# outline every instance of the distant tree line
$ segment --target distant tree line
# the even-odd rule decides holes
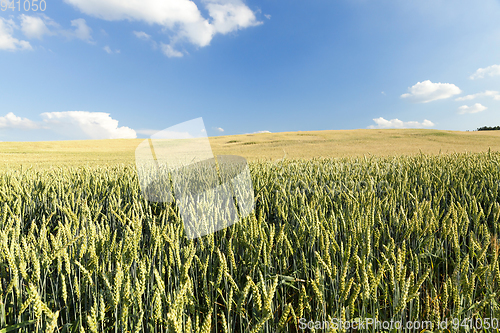
[[[485,126],[478,128],[477,131],[495,130],[500,130],[500,126],[488,127],[489,126]]]

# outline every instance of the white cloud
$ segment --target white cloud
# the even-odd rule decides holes
[[[50,112],[41,114],[43,122],[36,122],[26,118],[22,118],[17,116],[11,112],[0,118],[0,129],[42,130],[58,133],[69,139],[104,139],[137,138],[136,131],[128,127],[118,127],[118,121],[110,117],[109,113],[80,111],[68,111],[64,112]]]
[[[151,36],[146,33],[142,31],[133,31],[133,34],[139,39],[144,40],[142,41],[147,41],[151,43],[153,49],[157,49],[158,46],[156,41],[153,40]]]
[[[429,120],[426,119],[421,123],[417,121],[409,121],[405,122],[398,119],[387,120],[382,117],[373,119],[373,121],[378,125],[371,125],[367,128],[373,129],[400,128],[400,129],[405,128],[416,128],[433,127],[435,124]]]
[[[455,99],[457,101],[461,101],[472,100],[478,97],[491,97],[495,100],[500,100],[500,93],[497,91],[491,91],[487,90],[487,91],[479,93],[467,95],[466,96]]]
[[[485,68],[480,68],[473,74],[469,77],[471,80],[483,78],[486,76],[496,76],[500,75],[500,65],[492,65]]]
[[[8,20],[0,17],[0,50],[16,51],[19,50],[33,50],[29,42],[17,39],[13,37],[13,32],[15,28],[17,28],[15,24],[12,19]]]
[[[271,19],[271,15],[269,14],[264,14],[264,15],[269,21]]]
[[[224,129],[220,127],[216,127],[216,128],[213,129],[220,132],[224,132]]]
[[[26,118],[22,118],[15,115],[15,114],[11,112],[6,115],[7,116],[0,117],[0,129],[35,129],[40,128],[38,124]]]
[[[49,25],[57,25],[45,15],[41,16],[30,16],[22,14],[20,17],[21,25],[21,29],[26,37],[31,39],[35,38],[38,39],[42,39],[44,35],[51,35],[52,33],[45,22],[48,21]]]
[[[138,38],[142,40],[148,41],[151,40],[151,36],[146,33],[142,31],[133,31],[133,34]]]
[[[84,41],[91,42],[92,42],[92,35],[91,37],[92,30],[86,23],[85,19],[81,18],[80,19],[76,19],[71,21],[71,26],[76,28],[75,29],[74,31],[69,32],[68,36],[80,39]]]
[[[107,45],[103,47],[103,49],[106,53],[111,54],[115,53],[119,53],[122,51],[118,50],[119,49],[113,51],[108,45]]]
[[[475,105],[470,106],[464,105],[458,108],[459,112],[457,113],[461,114],[471,113],[469,114],[471,114],[480,112],[485,110],[488,108],[478,103],[473,104]]]
[[[226,34],[233,31],[252,26],[263,24],[260,22],[256,21],[255,14],[241,2],[237,1],[213,1],[213,0],[207,3],[206,7],[210,15],[213,19],[212,24],[216,33]]]
[[[160,45],[163,54],[170,58],[175,57],[183,57],[183,53],[174,49],[172,46],[167,44],[161,43]]]
[[[21,29],[26,37],[30,39],[36,38],[38,39],[42,39],[44,35],[57,35],[64,36],[69,39],[80,39],[87,42],[94,43],[91,34],[92,34],[92,30],[86,23],[85,19],[81,18],[70,21],[73,29],[62,29],[60,25],[49,17],[43,14],[36,16],[30,16],[23,14],[20,17],[21,25]]]
[[[461,91],[458,87],[453,84],[447,83],[434,83],[429,80],[425,80],[427,81],[420,82],[409,88],[408,87],[409,93],[401,94],[401,98],[408,98],[413,101],[421,103],[425,103],[436,100],[448,98],[461,93]]]
[[[69,138],[94,139],[107,139],[130,138],[136,138],[137,134],[134,130],[128,127],[118,127],[118,121],[110,117],[109,113],[80,111],[66,111],[64,112],[54,112],[42,113],[43,123],[45,128],[64,135]]]
[[[268,133],[272,133],[272,132],[265,130],[261,131],[254,132],[251,134],[257,134]]]
[[[59,34],[69,39],[79,39],[85,41],[89,43],[94,44],[92,36],[92,30],[86,23],[85,19],[79,18],[80,19],[71,20],[71,26],[75,28],[72,31],[71,29],[67,30],[62,30],[58,31]]]
[[[168,56],[178,57],[180,52],[174,49],[175,44],[186,41],[199,47],[208,46],[214,35],[218,33],[224,34],[241,29],[261,24],[256,18],[254,13],[240,0],[208,0],[202,1],[211,19],[204,18],[194,1],[188,0],[63,0],[79,9],[83,13],[109,21],[118,21],[123,20],[144,22],[153,25],[158,25],[171,36],[168,44],[170,48],[162,47],[162,52]]]

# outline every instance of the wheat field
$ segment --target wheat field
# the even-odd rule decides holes
[[[368,318],[406,322],[426,319],[436,325],[442,320],[474,320],[500,317],[499,233],[500,229],[500,152],[475,153],[356,158],[266,161],[249,163],[255,192],[255,211],[237,223],[216,233],[192,240],[187,239],[176,203],[149,203],[141,195],[135,168],[129,165],[12,169],[0,172],[0,333],[16,328],[22,332],[301,332],[300,320],[331,321],[335,318],[346,321]],[[372,327],[359,331],[384,332]],[[472,331],[464,326],[451,331]],[[305,331],[325,331],[308,327]]]
[[[320,157],[331,158],[374,156],[414,156],[422,153],[431,155],[472,152],[500,151],[500,131],[477,131],[471,132],[418,129],[360,129],[354,130],[305,131],[299,132],[267,133],[249,134],[209,137],[214,155],[239,155],[250,161],[276,161],[285,157],[289,159],[308,159]],[[0,170],[32,167],[37,168],[48,168],[64,166],[101,166],[134,163],[135,150],[144,139],[114,139],[108,140],[61,141],[33,142],[0,142]]]

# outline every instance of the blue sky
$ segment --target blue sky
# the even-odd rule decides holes
[[[500,1],[422,0],[415,1],[315,0],[302,1],[250,0],[45,0],[45,11],[26,11],[16,3],[14,10],[3,0],[6,11],[0,11],[0,141],[25,141],[147,137],[156,131],[202,116],[209,136],[248,133],[342,129],[415,127],[454,130],[473,130],[481,126],[500,125]]]

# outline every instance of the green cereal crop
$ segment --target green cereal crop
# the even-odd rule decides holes
[[[402,321],[430,320],[434,323],[447,319],[500,318],[500,271],[498,258],[500,247],[500,153],[491,153],[382,158],[287,160],[280,162],[255,162],[250,164],[255,193],[255,212],[228,228],[194,240],[187,239],[175,203],[149,203],[141,195],[135,168],[128,165],[101,167],[66,167],[49,170],[11,170],[0,173],[0,329],[18,327],[20,332],[299,332],[299,319],[326,321],[336,318],[350,320],[361,318]]]

